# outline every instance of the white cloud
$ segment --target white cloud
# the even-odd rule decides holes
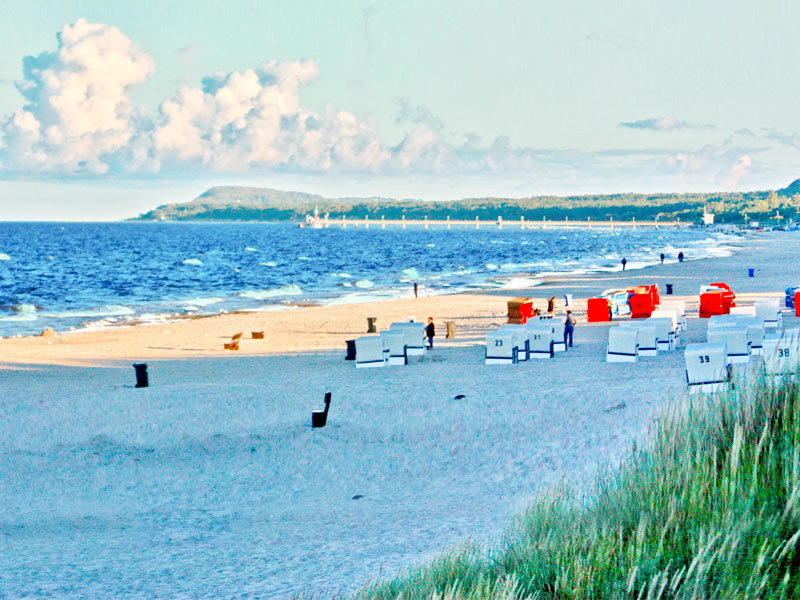
[[[312,60],[283,62],[269,61],[257,68],[239,72],[219,73],[204,80],[202,88],[185,87],[161,105],[162,124],[154,130],[153,139],[156,154],[167,163],[194,164],[217,171],[245,171],[255,168],[296,167],[317,170],[336,168],[358,170],[375,170],[390,157],[379,141],[375,124],[368,120],[359,120],[353,113],[328,106],[322,116],[299,106],[299,88],[318,77],[318,68]]]
[[[651,118],[628,122],[623,122],[619,123],[619,127],[634,129],[656,131],[674,131],[684,129],[712,129],[715,127],[710,124],[699,124],[689,122],[672,117],[662,117],[658,118]]]
[[[116,152],[127,153],[131,143],[146,125],[140,122],[142,115],[132,107],[128,94],[133,86],[145,80],[154,70],[153,59],[137,47],[115,27],[99,24],[90,24],[81,18],[73,25],[64,27],[58,36],[58,51],[26,57],[24,61],[24,79],[16,85],[27,101],[27,105],[8,116],[2,126],[7,149],[7,168],[24,172],[35,171],[101,174],[107,172]]]

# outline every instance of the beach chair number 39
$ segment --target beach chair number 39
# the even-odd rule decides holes
[[[699,358],[699,362],[702,363],[708,363],[710,362],[710,358],[709,355],[700,355]]]
[[[788,348],[779,348],[778,350],[778,354],[779,358],[788,358],[790,354],[790,349]]]

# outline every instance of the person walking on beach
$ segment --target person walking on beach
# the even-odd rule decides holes
[[[435,328],[434,323],[432,317],[428,317],[428,323],[425,329],[425,333],[428,340],[428,348],[430,351],[433,347],[433,339],[435,335]]]
[[[415,298],[418,298],[418,284],[416,280],[415,280],[413,284],[413,286]]]
[[[684,259],[684,255],[682,251],[678,253],[678,261],[682,263]]]
[[[624,272],[626,267],[627,261],[625,257],[623,257],[621,261],[622,269]]]
[[[663,264],[665,259],[665,255],[663,252],[660,254],[660,258],[661,264]]]
[[[573,333],[576,322],[575,318],[572,315],[572,310],[567,310],[566,318],[564,322],[564,341],[565,347],[573,347]]]

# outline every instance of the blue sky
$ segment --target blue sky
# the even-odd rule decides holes
[[[800,94],[800,37],[793,31],[800,19],[800,4],[788,2],[562,2],[423,3],[289,2],[27,2],[0,6],[0,219],[35,218],[73,219],[125,217],[160,202],[185,200],[216,183],[287,187],[320,193],[445,198],[479,195],[522,195],[641,191],[693,191],[781,187],[800,175],[800,111],[793,109]]]

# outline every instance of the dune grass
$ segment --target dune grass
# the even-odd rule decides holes
[[[488,552],[473,546],[450,551],[432,563],[387,582],[373,585],[357,595],[362,600],[405,599],[499,599],[522,598],[562,599],[751,598],[778,599],[800,598],[800,389],[795,378],[776,384],[762,377],[727,394],[674,401],[653,426],[647,447],[631,451],[619,469],[603,474],[593,494],[580,502],[564,491],[539,500],[520,516],[498,547]]]

